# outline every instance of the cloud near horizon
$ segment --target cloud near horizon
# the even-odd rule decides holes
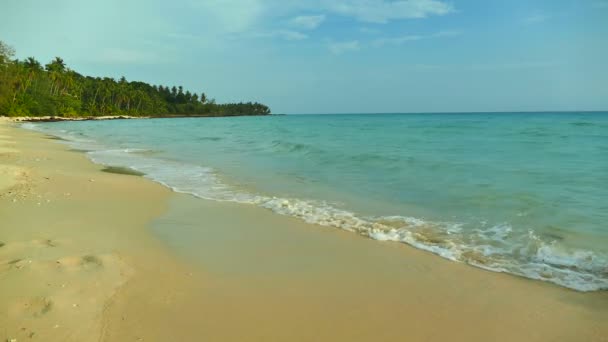
[[[434,15],[440,16],[448,14],[454,11],[453,6],[446,2],[434,0],[407,0],[395,1],[373,0],[358,0],[354,1],[336,1],[327,7],[328,11],[355,18],[363,22],[378,23],[387,23],[393,20],[412,19],[425,18]]]
[[[354,41],[336,42],[331,42],[328,44],[328,48],[331,53],[335,55],[339,55],[342,54],[346,52],[356,51],[360,50],[361,46],[360,42],[356,40],[352,40]]]
[[[314,15],[310,16],[298,16],[292,19],[290,22],[292,25],[301,29],[310,30],[317,29],[315,28],[319,27],[326,17],[325,15]]]
[[[384,38],[380,38],[373,41],[372,44],[376,47],[380,47],[386,45],[401,45],[407,42],[438,38],[461,36],[462,32],[460,31],[440,31],[432,34],[424,35],[404,35],[396,37]]]
[[[276,31],[261,32],[257,32],[252,34],[253,37],[264,38],[280,38],[289,41],[297,41],[307,39],[308,35],[298,31],[288,30],[274,30]]]
[[[214,23],[214,27],[226,33],[244,32],[258,29],[268,22],[274,23],[282,18],[290,18],[287,26],[302,30],[312,30],[318,28],[324,21],[333,16],[345,17],[356,21],[368,23],[383,24],[398,20],[426,18],[432,16],[442,16],[454,12],[454,6],[447,2],[436,0],[400,0],[396,1],[384,0],[313,0],[309,1],[301,0],[284,1],[274,0],[216,0],[201,2],[194,2],[190,6],[202,16]],[[304,15],[300,12],[317,12],[313,15]]]
[[[544,22],[550,18],[550,16],[546,14],[539,13],[535,13],[524,18],[524,23],[527,24],[535,24]]]

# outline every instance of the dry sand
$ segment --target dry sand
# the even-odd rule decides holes
[[[165,188],[141,177],[103,172],[83,156],[40,134],[1,126],[0,135],[12,151],[0,155],[0,170],[9,176],[0,192],[0,339],[28,341],[424,341],[608,341],[608,293],[578,293],[545,283],[485,271],[450,262],[404,245],[373,241],[345,232],[307,224],[251,206],[210,202],[172,193]]]
[[[144,229],[146,223],[161,213],[170,191],[139,178],[130,178],[99,172],[99,167],[90,163],[83,154],[68,152],[67,148],[35,133],[8,127],[0,126],[0,134],[15,142],[12,153],[0,155],[2,187],[0,194],[0,309],[0,340],[79,341],[98,341],[101,335],[103,311],[114,293],[137,272],[132,260],[142,249],[149,249],[151,257],[160,248]]]
[[[0,193],[15,186],[24,181],[26,175],[23,169],[10,164],[11,160],[15,159],[18,152],[14,147],[15,141],[11,139],[11,136],[6,134],[9,130],[2,124],[6,121],[0,121],[0,159],[0,183]]]

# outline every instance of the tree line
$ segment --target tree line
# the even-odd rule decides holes
[[[107,77],[96,77],[84,76],[67,67],[63,59],[57,57],[44,66],[32,56],[22,60],[14,59],[15,50],[0,40],[0,116],[62,116],[67,117],[120,115],[143,116],[213,116],[262,115],[270,114],[270,109],[265,105],[255,102],[218,104],[212,99],[208,99],[205,93],[198,94],[184,89],[180,86],[151,85],[147,83],[134,81],[128,82],[124,76],[117,80]]]

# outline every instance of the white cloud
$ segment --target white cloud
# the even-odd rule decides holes
[[[359,31],[366,34],[377,34],[382,32],[379,29],[366,27],[362,27],[358,29],[360,30]]]
[[[287,30],[274,30],[276,31],[263,32],[253,33],[251,36],[259,38],[279,38],[290,41],[295,41],[307,39],[308,35],[297,31]]]
[[[351,41],[339,42],[333,42],[329,43],[328,47],[330,52],[333,54],[338,55],[347,52],[360,50],[360,45],[359,41],[355,40]]]
[[[377,39],[373,41],[373,45],[378,47],[386,45],[401,45],[408,42],[429,39],[448,37],[452,37],[460,35],[462,33],[459,31],[441,31],[432,34],[424,35],[407,35],[395,37],[383,38]]]
[[[280,30],[275,32],[275,35],[284,39],[293,41],[294,40],[302,40],[308,38],[308,36],[307,35],[300,32],[287,30]]]
[[[230,33],[234,33],[243,32],[258,24],[261,19],[267,10],[269,6],[264,6],[260,0],[208,0],[206,1],[191,1],[190,5],[194,11],[198,12],[207,24],[211,23],[210,27]]]
[[[544,14],[534,14],[524,18],[524,23],[529,24],[535,24],[544,22],[549,19],[549,16]]]
[[[182,36],[191,35],[199,40],[220,42],[227,37],[251,37],[251,32],[288,31],[274,36],[285,39],[303,39],[306,31],[320,28],[334,16],[346,16],[356,21],[371,22],[385,22],[410,18],[419,18],[450,13],[454,10],[447,0],[177,0],[163,3],[158,6],[151,6],[144,0],[134,0],[130,1],[112,0],[92,4],[78,0],[59,0],[60,5],[32,0],[12,0],[6,10],[0,12],[0,26],[11,32],[10,27],[21,27],[18,35],[37,34],[36,27],[43,26],[49,28],[40,34],[56,38],[61,31],[62,39],[68,37],[73,40],[88,42],[95,41],[111,48],[119,40],[122,46],[138,45],[142,37],[153,39],[161,35],[166,36],[169,31]],[[82,30],[69,30],[75,26],[86,28]],[[47,39],[50,47],[53,40]],[[52,20],[58,16],[63,20]],[[10,13],[23,13],[18,16]],[[24,21],[29,25],[22,25]]]
[[[352,18],[358,21],[373,23],[386,23],[396,20],[423,18],[436,15],[444,15],[454,12],[453,6],[449,3],[442,0],[284,0],[189,0],[192,12],[199,16],[208,29],[232,33],[240,33],[252,30],[258,30],[278,22],[283,18],[292,18],[285,23],[296,30],[311,30],[320,26],[326,19],[328,15],[338,15]],[[317,12],[317,15],[298,15],[304,12]]]
[[[458,36],[462,34],[462,31],[452,30],[443,30],[445,31],[440,31],[436,33],[429,36],[431,38],[449,37],[453,37]]]
[[[418,35],[406,35],[404,36],[388,38],[381,38],[374,41],[373,43],[375,46],[394,45],[400,45],[407,42],[411,41],[415,41],[419,40],[424,39],[424,36]]]
[[[312,16],[298,16],[292,19],[290,22],[293,26],[308,30],[316,29],[325,20],[326,16],[324,15],[316,15]]]
[[[444,15],[454,11],[453,6],[445,2],[436,0],[401,0],[397,1],[375,0],[354,0],[348,1],[343,0],[339,1],[333,1],[327,5],[327,9],[333,12],[343,15],[353,17],[361,21],[376,23],[386,23],[392,20],[420,18],[425,18],[432,15]]]

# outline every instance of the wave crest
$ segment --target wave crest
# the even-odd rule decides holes
[[[152,157],[150,151],[133,149],[101,149],[96,145],[97,150],[86,153],[94,162],[106,165],[127,167],[142,172],[145,176],[178,192],[190,194],[204,199],[252,204],[271,210],[275,213],[299,218],[309,223],[351,231],[376,240],[400,242],[438,255],[447,259],[468,264],[495,272],[505,272],[524,277],[550,282],[579,291],[608,290],[608,256],[585,250],[570,249],[563,245],[560,238],[540,235],[533,231],[526,234],[516,234],[511,226],[506,223],[488,226],[483,224],[465,229],[465,224],[456,222],[435,222],[418,218],[403,216],[362,217],[329,202],[267,196],[240,191],[222,182],[211,168],[175,162]],[[272,145],[287,152],[312,153],[311,146],[274,141]],[[90,143],[66,132],[61,136],[71,140],[70,144],[91,149]],[[40,129],[37,125],[23,124],[23,128]]]

